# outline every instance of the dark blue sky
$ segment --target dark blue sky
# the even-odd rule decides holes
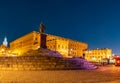
[[[39,30],[39,25],[41,21],[45,24],[46,28],[46,33],[60,36],[68,38],[75,40],[82,41],[88,43],[89,47],[89,49],[98,48],[111,48],[113,51],[113,53],[120,54],[120,1],[118,0],[13,0],[3,0],[5,1],[0,1],[0,43],[2,43],[4,36],[7,36],[9,42],[14,40],[19,37],[30,32],[34,30],[37,31]]]

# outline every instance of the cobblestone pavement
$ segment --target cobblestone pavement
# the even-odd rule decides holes
[[[45,71],[0,71],[0,83],[120,83],[120,67],[110,66],[100,66],[98,69],[94,70],[67,70]]]

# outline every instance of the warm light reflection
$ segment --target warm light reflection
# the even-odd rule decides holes
[[[6,50],[2,49],[0,50],[3,52]]]

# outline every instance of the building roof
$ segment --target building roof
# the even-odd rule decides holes
[[[73,39],[66,38],[59,36],[49,34],[45,33],[42,34],[50,35],[56,37],[63,38],[67,40],[75,41],[80,43],[87,44],[87,43],[82,42],[75,40],[71,40]],[[40,32],[33,31],[31,32],[26,34],[12,41],[13,42],[19,39],[20,39],[25,36],[32,33],[36,33],[40,34]]]

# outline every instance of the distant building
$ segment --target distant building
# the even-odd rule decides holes
[[[102,60],[109,59],[112,57],[112,50],[108,48],[104,48],[102,49],[98,49],[86,50],[84,51],[85,59],[89,60],[87,61],[97,62],[101,62]]]
[[[86,43],[80,42],[66,38],[65,38],[58,36],[47,34],[46,35],[46,44],[47,48],[52,50],[57,51],[63,55],[63,57],[83,57],[83,50],[87,49],[88,48],[88,44]],[[10,48],[12,52],[20,55],[26,52],[27,51],[32,50],[36,50],[40,48],[41,40],[41,36],[40,32],[33,31],[33,32],[27,34],[11,42],[10,43]],[[41,29],[40,30],[41,32]]]
[[[8,47],[7,37],[5,37],[2,45],[0,45],[0,56],[8,56],[8,53],[10,53],[10,49]]]
[[[3,45],[0,45],[0,56],[8,56],[6,55],[10,52],[9,48]]]
[[[3,43],[3,45],[7,47],[8,45],[7,37],[5,37]]]

